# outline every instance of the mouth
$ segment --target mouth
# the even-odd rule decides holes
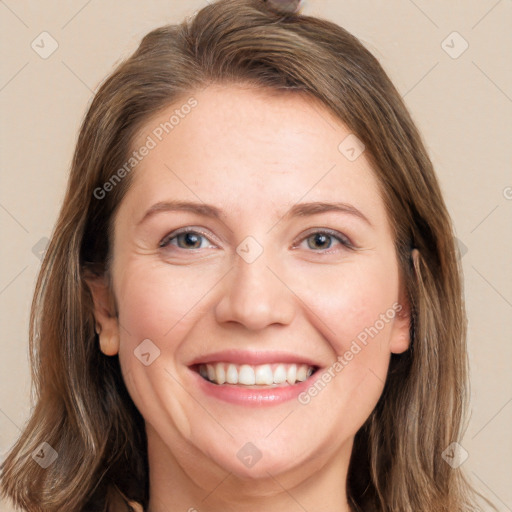
[[[232,362],[212,362],[206,363],[200,363],[192,365],[191,369],[200,375],[203,379],[212,384],[219,386],[224,386],[257,389],[268,389],[280,387],[290,387],[306,381],[312,377],[318,370],[317,366],[303,364],[279,362],[254,365],[250,364],[239,364]]]

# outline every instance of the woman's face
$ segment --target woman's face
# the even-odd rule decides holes
[[[209,86],[188,103],[188,97],[147,122],[134,146],[141,158],[132,172],[134,180],[121,204],[115,220],[112,276],[119,317],[101,318],[104,352],[118,352],[128,390],[146,422],[149,446],[165,452],[184,472],[257,478],[280,474],[290,484],[329,464],[346,469],[354,435],[368,417],[382,394],[391,352],[402,352],[408,348],[409,323],[389,219],[367,156],[348,129],[315,100],[295,93],[286,95],[233,86]],[[172,126],[164,124],[175,114]]]

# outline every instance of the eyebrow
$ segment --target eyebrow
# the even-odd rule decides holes
[[[137,226],[143,223],[155,215],[162,212],[181,211],[188,211],[196,214],[221,220],[225,216],[222,210],[212,205],[200,202],[172,200],[173,201],[161,201],[151,206],[137,224]],[[282,217],[282,219],[287,219],[295,217],[304,217],[329,212],[336,212],[349,214],[360,219],[372,227],[370,220],[359,210],[350,204],[339,202],[318,202],[299,203],[292,206]]]

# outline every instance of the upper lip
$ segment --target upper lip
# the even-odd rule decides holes
[[[319,368],[319,364],[304,356],[288,352],[278,351],[259,351],[225,350],[202,355],[197,357],[188,365],[191,366],[201,364],[221,362],[237,364],[245,364],[254,365],[276,363],[303,364]]]

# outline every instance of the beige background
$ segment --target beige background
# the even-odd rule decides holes
[[[512,0],[396,0],[383,2],[379,0],[309,0],[303,11],[333,20],[355,34],[375,54],[401,92],[425,140],[437,172],[462,245],[468,315],[473,409],[463,444],[470,456],[463,465],[473,483],[497,504],[500,511],[512,511],[512,371],[512,228],[511,116],[512,110]],[[158,25],[178,21],[205,5],[205,0],[152,0],[39,2],[32,0],[0,0],[3,64],[0,73],[1,126],[2,130],[0,208],[1,247],[0,300],[2,332],[0,366],[0,454],[2,459],[30,413],[27,341],[29,306],[40,261],[37,255],[51,231],[62,199],[77,131],[83,114],[97,86],[120,58],[129,56],[145,33]],[[45,30],[59,43],[56,51],[44,60],[30,45]],[[469,46],[458,58],[451,58],[462,49],[465,40]],[[7,504],[0,503],[1,510],[11,510]]]

